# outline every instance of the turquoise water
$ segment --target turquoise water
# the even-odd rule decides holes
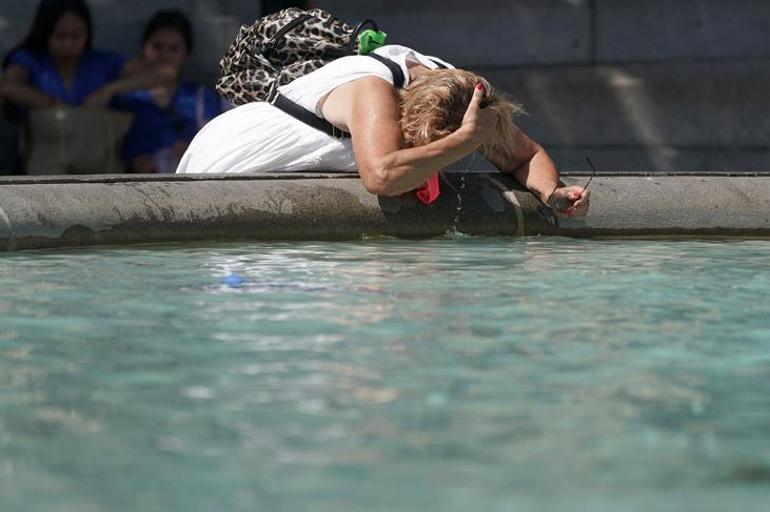
[[[0,511],[292,511],[765,510],[770,500],[770,241],[697,242],[597,241],[534,238],[518,240],[462,238],[413,242],[383,240],[333,244],[271,244],[151,247],[0,254]]]

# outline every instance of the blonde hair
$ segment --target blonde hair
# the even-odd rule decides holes
[[[469,71],[457,69],[440,69],[426,71],[411,82],[407,89],[400,91],[400,123],[405,142],[409,146],[420,146],[442,138],[457,130],[460,126],[477,84],[482,82],[486,92],[482,106],[498,113],[497,136],[481,148],[486,153],[492,150],[510,156],[512,135],[515,127],[513,120],[516,115],[525,113],[522,106],[510,100],[506,96],[495,91],[486,79]]]

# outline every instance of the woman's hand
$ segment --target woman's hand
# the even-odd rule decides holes
[[[491,110],[481,108],[481,103],[484,97],[485,91],[483,84],[479,83],[476,87],[470,102],[467,108],[460,127],[458,131],[464,133],[469,139],[480,145],[484,144],[496,130],[498,122],[497,113]]]
[[[28,75],[25,68],[17,64],[9,64],[0,78],[0,98],[7,100],[11,103],[31,108],[43,108],[54,107],[64,104],[54,97],[50,96],[34,86],[30,85]]]
[[[423,186],[437,171],[475,152],[479,145],[458,129],[448,135],[423,145],[405,147],[399,120],[400,114],[398,96],[392,84],[378,77],[364,77],[337,87],[328,96],[322,108],[325,118],[338,126],[346,126],[350,132],[357,168],[366,189],[373,194],[385,196],[396,196]],[[476,126],[478,122],[469,118],[469,122]]]
[[[114,95],[114,91],[110,85],[108,84],[95,91],[85,98],[83,106],[87,108],[107,108]]]
[[[581,187],[573,186],[556,188],[546,202],[550,206],[558,217],[566,217],[570,218],[583,217],[586,215],[590,205],[590,192]]]

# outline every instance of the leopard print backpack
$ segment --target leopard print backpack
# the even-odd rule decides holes
[[[242,26],[236,38],[220,62],[221,75],[216,85],[217,91],[234,105],[258,101],[271,101],[277,88],[317,69],[337,58],[358,53],[359,35],[366,26],[370,26],[376,31],[378,26],[371,20],[365,20],[354,27],[341,21],[326,11],[319,9],[303,10],[296,8],[288,8],[260,19],[250,26]]]

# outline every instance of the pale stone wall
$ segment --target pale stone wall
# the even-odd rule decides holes
[[[525,105],[529,115],[519,123],[548,149],[562,168],[585,169],[585,156],[590,156],[599,168],[673,171],[734,169],[770,171],[770,74],[770,2],[762,0],[513,0],[442,0],[367,2],[352,0],[327,0],[317,2],[348,18],[374,17],[390,35],[390,40],[407,44],[487,75],[493,82]]]

